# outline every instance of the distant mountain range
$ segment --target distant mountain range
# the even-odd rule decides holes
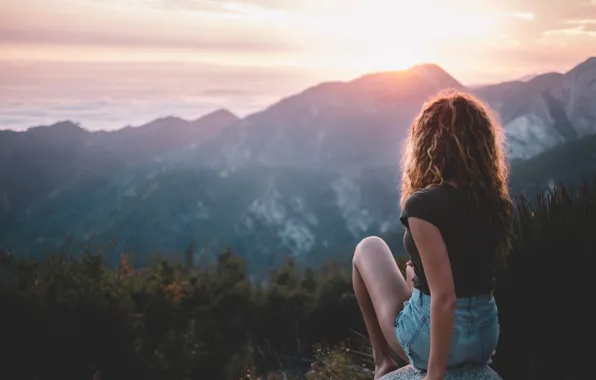
[[[596,58],[590,58],[566,73],[550,73],[536,76],[527,81],[508,82],[476,89],[477,95],[490,103],[499,114],[506,129],[511,158],[530,158],[561,143],[596,133]]]
[[[137,265],[145,263],[149,254],[181,252],[191,243],[212,253],[229,246],[247,258],[255,274],[292,254],[303,262],[319,263],[326,258],[348,258],[356,241],[369,234],[387,236],[396,251],[401,251],[401,227],[398,222],[398,157],[411,121],[427,98],[446,88],[467,89],[437,65],[428,64],[401,71],[371,74],[348,82],[324,83],[282,100],[242,120],[224,109],[192,121],[169,116],[138,127],[129,127],[111,132],[90,132],[68,121],[45,127],[33,127],[24,132],[0,131],[0,246],[25,254],[40,255],[72,234],[78,240],[104,242],[112,238],[119,239],[106,255],[116,261],[122,251],[132,252]],[[596,121],[596,58],[591,58],[564,74],[549,73],[518,81],[469,89],[495,108],[505,128],[512,165],[512,192],[530,192],[560,180],[575,182],[583,175],[594,173]]]

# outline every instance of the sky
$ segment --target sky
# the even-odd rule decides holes
[[[22,129],[67,118],[75,119],[90,129],[111,129],[144,122],[168,114],[191,118],[222,106],[242,116],[266,106],[280,98],[325,80],[348,80],[369,72],[404,69],[414,64],[436,62],[464,84],[492,83],[549,71],[565,71],[596,53],[596,0],[232,0],[1,0],[0,5],[0,105],[0,128]]]

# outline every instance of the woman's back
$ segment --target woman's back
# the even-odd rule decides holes
[[[441,233],[446,246],[450,261],[456,293],[457,297],[469,297],[488,293],[494,289],[493,267],[495,256],[496,245],[491,242],[491,231],[488,225],[479,221],[471,200],[459,189],[447,183],[414,192],[405,202],[400,219],[407,229],[404,238],[404,245],[414,265],[416,276],[413,281],[414,287],[426,294],[430,293],[420,256],[408,227],[407,217],[413,217],[423,219],[437,227]]]
[[[471,95],[457,91],[439,95],[425,103],[412,125],[402,157],[401,205],[402,209],[401,222],[407,227],[403,242],[414,266],[407,266],[405,280],[400,272],[388,246],[379,238],[365,238],[355,249],[353,278],[354,288],[372,342],[375,361],[375,379],[395,366],[388,353],[390,348],[416,368],[427,371],[426,379],[439,379],[444,377],[446,369],[466,364],[488,364],[497,344],[499,334],[498,313],[492,291],[494,287],[493,265],[505,260],[510,247],[510,228],[512,217],[512,205],[507,186],[507,165],[502,144],[502,130],[483,103]]]

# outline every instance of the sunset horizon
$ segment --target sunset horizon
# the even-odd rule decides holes
[[[351,80],[370,73],[404,70],[420,64],[436,64],[466,86],[492,84],[550,72],[565,72],[596,53],[596,0],[555,1],[542,5],[529,1],[488,1],[481,4],[468,0],[445,1],[441,0],[407,1],[376,0],[369,2],[275,0],[142,0],[120,1],[61,0],[50,2],[42,0],[9,0],[0,4],[0,66],[5,74],[0,79],[0,128],[20,130],[60,119],[77,119],[92,129],[113,129],[172,114],[183,117],[197,116],[224,107],[244,117],[280,99],[322,82]]]

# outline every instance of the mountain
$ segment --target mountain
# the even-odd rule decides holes
[[[580,180],[592,181],[596,176],[596,134],[566,142],[529,159],[512,163],[511,174],[512,193],[516,195],[523,193],[531,197],[539,190],[552,187],[561,184],[577,189]]]
[[[451,88],[464,89],[462,85],[438,66],[429,64],[416,66],[408,70],[372,74],[347,82],[324,83],[285,99],[227,128],[207,150],[203,150],[201,159],[195,159],[225,170],[233,170],[245,166],[285,166],[334,170],[349,170],[397,162],[400,144],[406,135],[409,125],[424,101],[442,89]]]
[[[566,73],[551,73],[535,76],[531,80],[509,82],[477,88],[474,91],[478,96],[492,105],[499,115],[505,129],[511,158],[529,158],[557,145],[581,137],[596,133],[596,58],[590,58]]]
[[[101,151],[119,164],[112,174],[62,187],[50,197],[40,197],[27,205],[26,211],[12,218],[0,235],[0,242],[23,252],[39,252],[47,246],[57,246],[68,233],[82,239],[104,241],[118,237],[117,250],[126,249],[144,253],[182,251],[192,240],[216,250],[231,246],[256,263],[272,262],[283,259],[282,253],[290,254],[304,261],[316,261],[334,254],[345,254],[344,249],[367,234],[387,233],[398,228],[396,166],[401,141],[405,136],[409,124],[424,100],[445,88],[464,88],[461,84],[436,65],[419,65],[409,70],[372,74],[347,82],[324,83],[282,100],[264,110],[239,121],[232,115],[220,112],[194,122],[171,117],[156,120],[143,126],[90,134],[81,144]],[[211,122],[210,129],[200,125],[206,120]],[[201,132],[199,136],[189,137],[193,131]]]
[[[49,126],[33,127],[24,132],[0,131],[0,227],[37,202],[41,202],[48,197],[56,196],[66,187],[77,187],[90,181],[107,180],[118,172],[147,160],[154,160],[162,155],[167,155],[182,149],[199,145],[207,141],[229,124],[238,121],[237,117],[227,111],[220,110],[193,121],[187,121],[172,117],[163,118],[137,128],[125,128],[112,132],[90,132],[71,122],[65,121]]]
[[[25,132],[0,131],[0,229],[14,217],[25,211],[30,204],[51,195],[60,188],[72,184],[75,179],[86,179],[92,172],[94,176],[110,175],[120,164],[117,159],[105,154],[102,148],[87,146],[88,141],[91,137],[91,133],[70,122],[61,122],[51,126],[31,128]]]
[[[466,88],[438,66],[427,64],[400,71],[369,74],[351,81],[323,83],[284,99],[242,120],[224,110],[190,121],[168,116],[137,127],[128,127],[117,131],[91,133],[69,122],[20,132],[0,131],[0,245],[22,253],[41,255],[47,247],[58,246],[67,234],[87,242],[117,239],[108,254],[108,259],[116,262],[121,252],[132,252],[136,265],[146,263],[149,254],[183,252],[192,242],[211,255],[229,246],[248,259],[251,272],[263,274],[270,265],[279,264],[287,253],[302,262],[318,263],[332,257],[348,261],[355,243],[368,234],[387,236],[394,251],[401,252],[401,227],[398,221],[398,156],[408,128],[424,101],[444,88]],[[596,129],[596,66],[592,58],[564,74],[543,74],[530,79],[480,87],[471,90],[491,104],[504,124],[512,160],[512,191],[530,191],[561,179],[575,182],[582,173],[590,173],[594,161],[590,149]]]
[[[120,251],[131,254],[136,265],[146,263],[150,254],[182,252],[192,243],[196,243],[197,250],[205,248],[213,255],[229,246],[248,259],[250,271],[263,273],[271,265],[284,263],[285,255],[291,255],[301,262],[319,263],[330,257],[344,255],[350,248],[353,241],[365,234],[383,234],[398,229],[395,178],[389,169],[366,171],[348,177],[335,173],[286,169],[243,168],[224,177],[214,170],[174,168],[158,170],[150,165],[113,175],[109,180],[66,188],[58,195],[32,205],[29,210],[0,231],[0,242],[18,252],[41,254],[48,247],[58,247],[68,234],[88,242],[106,243],[115,238],[107,260],[118,260]]]
[[[219,110],[191,121],[171,116],[158,119],[138,127],[128,127],[111,132],[98,132],[94,134],[91,144],[98,147],[102,147],[108,150],[110,154],[115,155],[126,160],[135,160],[154,157],[170,153],[179,149],[185,149],[199,146],[221,132],[223,128],[240,120],[237,116],[226,110]]]

